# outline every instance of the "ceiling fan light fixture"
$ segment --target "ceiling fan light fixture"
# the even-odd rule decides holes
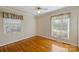
[[[39,15],[41,13],[39,9],[37,12]]]

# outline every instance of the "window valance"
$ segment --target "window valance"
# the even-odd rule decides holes
[[[18,19],[23,20],[23,16],[21,15],[19,15],[11,13],[5,12],[1,12],[2,14],[2,18],[6,18],[13,19]]]

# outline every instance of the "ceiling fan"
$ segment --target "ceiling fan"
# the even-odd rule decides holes
[[[38,14],[43,10],[47,10],[49,9],[45,8],[39,6],[34,9],[36,9]]]
[[[35,8],[38,10],[47,10],[49,9],[45,8],[39,6]]]

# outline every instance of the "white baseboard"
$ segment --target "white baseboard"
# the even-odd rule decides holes
[[[59,41],[61,40],[57,40],[51,37],[40,35],[31,35],[31,36],[19,39],[15,41],[4,43],[6,44],[1,44],[0,46],[8,45],[9,44],[20,41],[21,40],[29,38],[35,36],[39,36],[43,37],[54,40]],[[75,44],[70,44],[72,43],[63,42],[69,44],[76,46],[78,45]]]
[[[55,40],[60,42],[62,40],[57,40],[51,37],[40,35],[36,35],[39,36],[44,37],[50,39]],[[76,46],[78,45],[74,44],[63,41],[65,43],[70,44]]]
[[[6,44],[1,44],[0,46],[4,46],[9,44],[17,42],[21,40],[26,39],[37,35],[33,35],[31,36],[22,38],[15,41],[4,43]]]

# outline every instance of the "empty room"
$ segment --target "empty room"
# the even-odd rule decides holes
[[[0,52],[79,52],[79,6],[0,6]]]

